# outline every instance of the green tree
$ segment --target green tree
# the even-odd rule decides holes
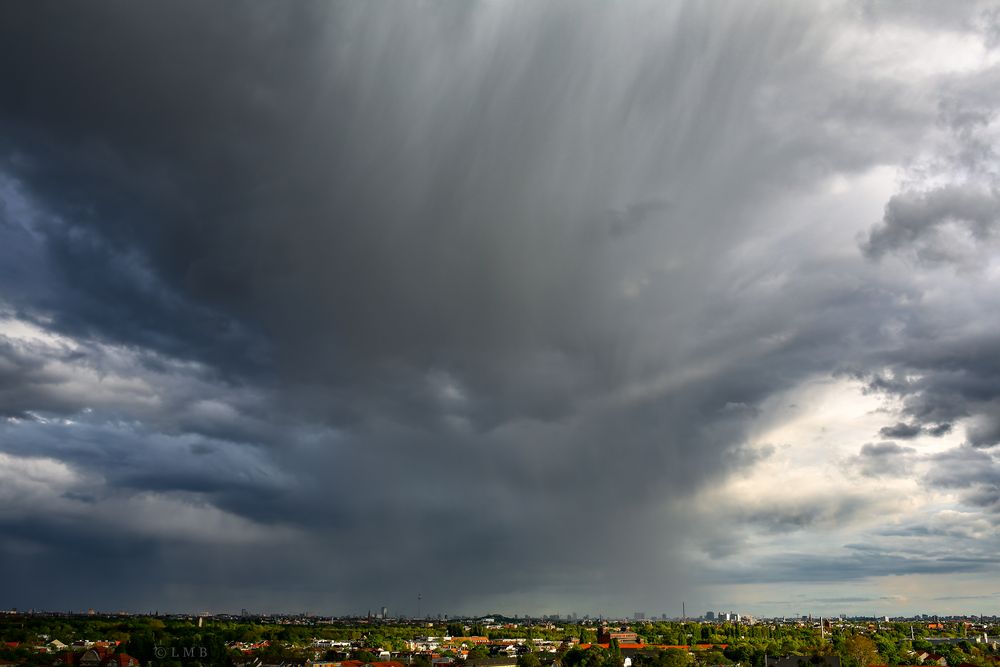
[[[518,667],[540,667],[540,661],[538,657],[535,653],[527,653],[517,657],[517,663]]]
[[[151,631],[146,630],[140,632],[134,633],[124,645],[124,652],[134,657],[144,664],[153,659],[155,647],[155,643],[153,635]]]
[[[609,644],[609,660],[612,667],[621,667],[623,664],[623,660],[618,640],[612,637]]]
[[[850,667],[866,667],[869,665],[878,664],[882,662],[877,650],[875,642],[868,637],[858,634],[847,637],[844,642],[843,656],[848,662]]]
[[[687,667],[692,664],[693,659],[690,653],[684,649],[667,649],[659,651],[655,656],[641,656],[639,660],[641,667]]]
[[[699,664],[708,665],[727,665],[732,663],[721,651],[715,650],[709,650],[699,654],[696,659]]]
[[[587,649],[574,648],[570,650],[563,656],[562,663],[562,667],[608,667],[610,664],[607,651],[596,646],[592,646]]]

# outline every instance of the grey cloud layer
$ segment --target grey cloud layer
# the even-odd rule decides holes
[[[199,3],[44,4],[0,9],[0,74],[4,80],[0,168],[4,176],[0,288],[7,315],[65,337],[66,347],[0,339],[0,413],[16,418],[3,428],[3,453],[60,461],[81,475],[54,504],[3,516],[21,540],[0,562],[32,580],[58,568],[61,518],[118,495],[190,503],[219,521],[280,529],[292,548],[260,538],[259,554],[206,589],[190,565],[197,560],[216,573],[233,557],[232,545],[172,546],[168,538],[131,529],[116,537],[119,553],[154,553],[164,578],[115,605],[151,604],[168,589],[176,605],[240,604],[224,590],[244,585],[253,599],[339,611],[382,602],[401,608],[420,590],[435,590],[442,611],[493,601],[517,605],[541,591],[553,601],[614,609],[623,594],[651,607],[686,588],[681,543],[666,536],[696,527],[677,502],[749,463],[740,448],[763,400],[815,373],[852,372],[906,401],[907,428],[939,429],[968,418],[971,444],[995,443],[992,335],[940,337],[940,312],[902,304],[910,287],[888,263],[915,243],[927,259],[943,223],[958,220],[979,244],[992,234],[995,189],[952,186],[919,194],[899,193],[862,245],[869,258],[823,254],[802,219],[772,219],[771,202],[807,192],[834,172],[854,173],[906,160],[914,142],[938,126],[949,90],[923,90],[920,103],[903,102],[908,83],[847,69],[828,56],[851,11],[820,18],[804,7],[642,3],[580,7],[567,4],[206,6]],[[64,581],[45,598],[61,606],[99,592]],[[139,383],[96,393],[86,370]],[[93,564],[103,575],[134,583],[148,573]],[[847,521],[852,508],[789,519]],[[886,334],[885,321],[896,316],[908,324],[897,339]],[[984,29],[975,7],[957,30]],[[861,21],[925,21],[875,12]],[[985,122],[948,110],[955,127]]]
[[[984,189],[980,187],[950,185],[927,192],[908,192],[894,196],[887,205],[883,223],[872,231],[864,249],[869,256],[879,258],[887,252],[915,246],[919,257],[929,261],[942,261],[956,258],[955,251],[948,239],[939,237],[940,229],[948,223],[956,224],[978,241],[991,237],[1000,215],[1000,194],[994,189]]]

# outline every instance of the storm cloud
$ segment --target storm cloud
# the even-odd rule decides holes
[[[83,5],[43,2],[0,8],[0,375],[2,487],[0,567],[15,574],[10,599],[19,606],[358,611],[383,605],[412,615],[418,592],[431,613],[669,610],[730,576],[691,583],[701,553],[746,548],[746,580],[780,580],[794,558],[753,551],[755,537],[857,529],[839,547],[874,529],[863,489],[813,486],[787,469],[768,488],[794,486],[809,496],[794,512],[758,497],[714,522],[709,494],[776,462],[755,439],[780,424],[775,401],[817,378],[850,378],[852,394],[886,401],[882,435],[914,446],[865,445],[863,479],[920,450],[925,435],[949,452],[984,452],[1000,441],[994,262],[997,214],[994,97],[981,91],[997,76],[994,15],[973,3],[943,19],[930,7],[905,11],[870,3],[829,5],[665,3],[279,4],[140,3],[107,1]],[[907,572],[985,572],[995,559],[928,552],[851,555],[852,578]],[[816,555],[784,581],[828,580],[837,565]],[[937,57],[894,60],[908,43],[929,43]],[[963,497],[976,512],[992,506],[970,490]],[[778,450],[786,457],[811,445],[803,439]]]

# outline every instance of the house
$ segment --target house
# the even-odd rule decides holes
[[[101,667],[103,663],[110,655],[106,647],[95,647],[85,651],[78,656],[74,656],[76,659],[75,664],[79,667]]]
[[[466,662],[466,667],[517,667],[517,658],[514,656],[501,656],[503,655],[484,658],[479,658],[471,659]]]
[[[55,664],[73,667],[140,667],[140,663],[136,658],[124,653],[114,653],[105,647],[95,647],[80,653],[64,652]]]
[[[136,658],[124,653],[115,653],[102,663],[102,667],[140,667],[140,663]]]
[[[454,636],[456,637],[446,638],[444,644],[455,647],[467,644],[470,645],[485,645],[489,644],[489,638],[485,636],[466,636],[462,637]]]
[[[804,656],[790,655],[783,657],[768,657],[766,667],[840,667],[840,656]]]
[[[638,637],[636,633],[626,630],[621,630],[613,631],[606,628],[600,628],[598,635],[598,644],[609,644],[613,640],[617,641],[619,645],[624,644],[634,644],[638,643]]]

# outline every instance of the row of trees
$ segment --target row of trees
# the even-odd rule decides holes
[[[200,628],[195,620],[150,617],[94,618],[0,617],[0,640],[25,644],[18,648],[0,648],[0,659],[40,665],[51,664],[51,657],[30,649],[30,644],[45,643],[39,638],[56,639],[68,644],[77,639],[106,639],[123,642],[119,648],[144,662],[156,659],[156,647],[206,647],[210,654],[207,664],[229,664],[233,657],[226,650],[227,642],[271,642],[260,657],[266,662],[280,662],[312,656],[310,645],[312,638],[360,641],[363,650],[353,656],[360,659],[374,658],[373,649],[405,650],[407,641],[424,634],[474,635],[554,640],[578,636],[583,643],[595,642],[597,628],[583,624],[560,628],[532,626],[491,631],[476,623],[468,629],[457,621],[431,628],[422,625],[360,624],[283,625],[238,621],[210,621]],[[884,623],[870,626],[828,630],[824,638],[817,628],[788,625],[767,625],[709,624],[657,621],[632,626],[646,643],[688,646],[701,643],[726,645],[726,649],[696,652],[698,662],[713,665],[739,663],[745,667],[764,667],[764,655],[840,655],[844,667],[865,667],[871,664],[912,664],[911,650],[933,650],[944,655],[952,666],[963,662],[992,667],[990,650],[973,643],[931,646],[926,640],[929,628],[901,623]],[[616,647],[608,649],[572,650],[563,656],[563,667],[603,667],[620,663]],[[637,659],[638,667],[680,667],[693,659],[685,649]],[[953,624],[934,631],[961,638],[965,626]],[[475,646],[471,657],[484,657],[487,649]],[[997,634],[1000,628],[991,628],[990,634]]]

